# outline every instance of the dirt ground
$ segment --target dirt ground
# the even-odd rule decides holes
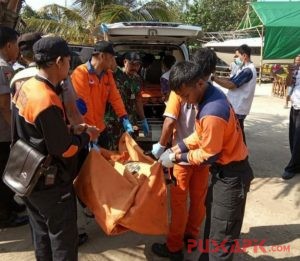
[[[288,162],[290,155],[288,143],[288,120],[289,110],[283,108],[284,100],[276,97],[271,97],[271,84],[264,84],[256,87],[256,93],[252,108],[251,114],[246,120],[245,124],[247,141],[250,152],[250,160],[256,177],[249,192],[241,238],[253,244],[245,253],[237,253],[234,261],[253,260],[273,260],[296,261],[300,260],[300,174],[288,181],[284,181],[280,178],[284,167]],[[82,216],[79,210],[79,224],[84,225],[89,237],[89,241],[79,249],[79,260],[127,261],[144,260],[162,261],[167,259],[159,258],[153,255],[150,250],[152,242],[164,242],[164,237],[145,236],[133,233],[126,233],[120,236],[109,237],[105,235],[93,220]],[[34,256],[29,226],[17,228],[0,230],[0,261],[25,261],[34,260]],[[185,260],[197,260],[199,254],[196,250],[193,254],[185,254]]]

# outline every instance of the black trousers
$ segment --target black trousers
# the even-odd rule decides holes
[[[246,115],[242,115],[236,114],[238,120],[241,128],[244,142],[246,145],[246,140],[244,128],[244,121],[246,117]]]
[[[29,196],[24,198],[28,213],[32,232],[34,248],[37,261],[76,261],[78,258],[78,243],[77,220],[76,200],[72,184],[65,186],[56,186],[50,189],[35,191]]]
[[[247,194],[249,190],[250,184],[253,177],[253,173],[247,159],[243,161],[231,163],[229,165],[221,166],[212,166],[210,170],[211,174],[211,178],[206,199],[206,219],[204,231],[203,248],[203,252],[198,260],[220,261],[227,260],[225,261],[233,260],[234,249],[236,240],[239,238],[244,216],[245,206]]]
[[[3,182],[2,179],[2,175],[6,166],[10,151],[10,142],[0,142],[0,178],[1,176],[0,183],[0,222],[9,219],[11,215],[12,211],[13,204],[15,204],[14,199],[14,195],[13,191],[6,186]]]
[[[290,111],[289,132],[289,141],[291,154],[291,158],[288,164],[284,170],[290,172],[295,173],[300,173],[300,110],[296,110],[292,107]]]

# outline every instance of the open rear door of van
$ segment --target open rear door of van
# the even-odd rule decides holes
[[[186,25],[178,23],[154,22],[119,22],[121,23],[105,24],[100,25],[100,33],[106,40],[110,40],[114,43],[127,42],[134,42],[138,41],[139,43],[142,41],[146,43],[169,43],[179,45],[185,42],[190,39],[201,38],[202,31],[202,27],[196,26]]]

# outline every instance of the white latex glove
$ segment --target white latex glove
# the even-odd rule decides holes
[[[161,145],[159,142],[154,144],[153,144],[151,153],[152,153],[155,158],[158,159],[159,159],[159,158],[163,153],[166,147]]]
[[[174,166],[174,162],[171,160],[175,158],[175,153],[170,149],[167,150],[160,156],[159,161],[164,167],[168,168],[172,168]]]

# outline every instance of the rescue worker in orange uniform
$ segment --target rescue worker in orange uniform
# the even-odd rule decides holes
[[[170,189],[171,197],[171,208],[172,212],[170,228],[165,245],[154,245],[154,253],[157,248],[166,248],[172,252],[177,252],[182,250],[185,242],[186,246],[189,239],[197,240],[199,235],[199,230],[205,216],[205,201],[207,189],[209,172],[207,165],[192,165],[182,162],[173,166],[173,174],[176,179],[176,186],[172,185]],[[183,101],[181,97],[173,91],[171,91],[164,114],[165,119],[164,122],[161,137],[158,143],[154,144],[152,148],[152,154],[158,159],[164,151],[169,139],[173,132],[172,146],[186,138],[194,132],[195,124],[195,120],[197,112],[197,106]],[[207,58],[207,50],[199,49],[191,58],[201,64],[203,60]],[[210,63],[204,69],[209,74],[215,71],[216,63]],[[190,198],[190,207],[187,208],[188,193]],[[215,55],[212,50],[210,55]]]
[[[88,62],[77,67],[72,73],[71,78],[74,87],[78,97],[82,99],[87,110],[85,114],[83,114],[85,122],[88,124],[97,126],[100,130],[101,133],[97,144],[109,150],[109,138],[104,119],[107,101],[111,104],[116,114],[120,120],[126,132],[133,133],[133,128],[128,118],[126,110],[120,94],[115,82],[111,69],[115,61],[115,53],[112,44],[107,41],[100,41],[95,44],[93,53],[91,58]]]
[[[70,66],[70,52],[67,44],[61,37],[47,37],[39,40],[33,45],[34,57],[39,70],[37,75],[24,83],[18,93],[14,96],[13,109],[16,125],[14,129],[13,141],[19,138],[31,145],[45,155],[51,155],[51,165],[39,179],[32,193],[23,198],[29,215],[33,241],[37,260],[77,260],[78,250],[77,216],[76,199],[73,187],[73,181],[77,174],[77,153],[91,141],[98,138],[99,132],[97,128],[84,124],[84,131],[81,125],[76,125],[71,128],[67,126],[64,109],[59,95],[62,91],[60,83],[67,78]]]
[[[208,182],[208,166],[204,165],[197,166],[193,166],[188,163],[180,163],[173,166],[173,174],[176,179],[176,184],[172,184],[170,189],[171,205],[171,209],[172,213],[170,226],[165,247],[166,247],[172,252],[182,251],[185,242],[187,243],[188,239],[198,239],[200,226],[205,216],[205,200]],[[170,137],[174,129],[173,141],[172,144],[175,145],[180,141],[190,135],[194,130],[196,111],[196,105],[185,103],[173,90],[170,94],[164,114],[165,118],[161,136],[159,143],[153,145],[152,153],[158,159],[161,153],[157,149],[157,147],[165,148]],[[190,198],[190,205],[188,209],[188,194]]]
[[[38,69],[34,60],[33,46],[35,42],[36,42],[42,38],[41,33],[33,32],[35,33],[26,33],[21,35],[18,39],[18,44],[20,51],[20,56],[26,65],[26,68],[18,71],[10,81],[11,94],[14,96],[15,92],[16,94],[25,81],[33,77],[38,73]],[[61,84],[62,91],[59,96],[60,96],[66,115],[67,120],[70,125],[77,125],[81,124],[84,129],[84,122],[83,117],[80,113],[76,105],[80,102],[77,98],[69,76]],[[78,234],[79,239],[77,244],[80,246],[88,240],[88,235],[84,232]],[[81,162],[79,162],[78,167],[80,169]]]
[[[180,62],[173,67],[170,76],[170,87],[186,102],[197,105],[198,110],[195,122],[195,129],[194,133],[163,153],[159,159],[165,167],[172,167],[177,162],[186,162],[192,165],[210,165],[211,181],[209,185],[206,201],[206,218],[204,238],[204,250],[199,260],[208,260],[212,261],[233,259],[234,248],[239,237],[243,221],[247,193],[253,178],[253,173],[248,161],[248,151],[244,142],[241,128],[233,110],[224,93],[214,86],[208,81],[210,74],[203,69],[216,60],[215,56],[210,55],[211,50],[207,50],[207,57],[202,63]],[[169,257],[173,260],[183,260],[182,251],[173,252],[157,243],[156,250],[158,255]],[[192,244],[197,247],[197,242],[187,242]]]

